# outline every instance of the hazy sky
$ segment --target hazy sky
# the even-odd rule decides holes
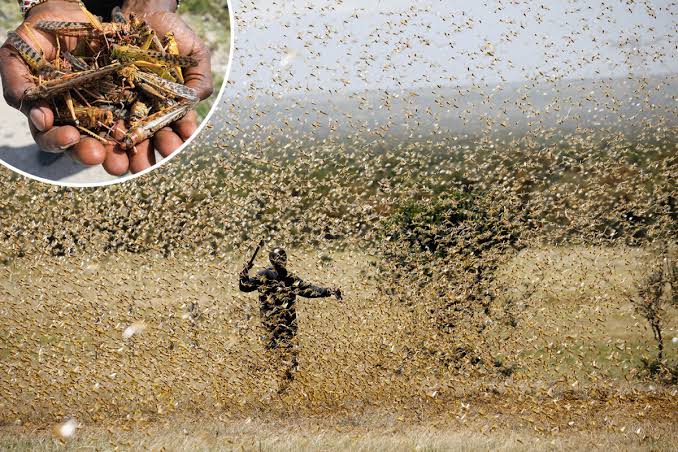
[[[346,1],[312,0],[233,0],[235,19],[235,53],[228,96],[238,93],[283,95],[334,90],[392,89],[442,85],[490,84],[548,78],[601,78],[633,74],[637,76],[677,72],[678,64],[675,54],[678,7],[670,1],[634,2],[630,5],[621,1],[472,1],[430,0],[413,2],[400,0]]]

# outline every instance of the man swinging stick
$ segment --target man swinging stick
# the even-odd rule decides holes
[[[250,260],[241,271],[239,279],[239,289],[243,292],[251,292],[255,290],[259,291],[260,311],[263,325],[267,333],[267,341],[266,348],[276,353],[285,367],[284,377],[288,382],[294,379],[294,373],[298,368],[297,351],[294,342],[297,332],[296,295],[307,298],[317,298],[335,296],[338,300],[342,300],[342,295],[339,288],[327,288],[314,285],[306,282],[286,269],[287,256],[284,250],[280,248],[275,248],[269,253],[270,267],[259,270],[255,277],[250,277],[248,273],[261,246],[261,241]]]

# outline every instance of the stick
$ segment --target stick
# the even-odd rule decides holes
[[[255,259],[262,246],[263,246],[264,240],[260,240],[253,253],[253,254],[247,264],[246,268],[249,270],[253,265]]]

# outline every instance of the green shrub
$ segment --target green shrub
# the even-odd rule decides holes
[[[478,268],[488,252],[500,253],[510,247],[516,247],[520,236],[520,231],[526,223],[525,214],[519,206],[506,204],[492,195],[481,195],[476,193],[459,191],[443,194],[436,198],[407,202],[384,222],[384,233],[386,240],[395,246],[386,247],[385,252],[387,259],[405,267],[418,266],[446,266],[451,257],[461,261],[466,261],[467,265],[462,265],[463,270]]]

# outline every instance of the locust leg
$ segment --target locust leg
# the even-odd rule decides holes
[[[147,31],[145,31],[146,38],[142,45],[141,44],[141,49],[146,50],[150,50],[152,45],[154,48],[153,50],[162,53],[160,54],[165,54],[165,51],[160,40],[154,30],[147,27]]]
[[[151,33],[147,39],[147,40],[151,41],[146,45],[147,50],[151,48],[151,44],[154,48],[156,52],[157,51],[164,55],[166,53],[162,44],[155,31],[151,31]]]
[[[107,47],[111,48],[108,41],[106,38],[108,34],[115,35],[119,33],[118,28],[126,25],[113,23],[109,24],[102,24],[96,16],[90,13],[82,2],[80,2],[79,5],[83,13],[87,18],[92,27],[100,33],[103,37]]]
[[[63,51],[63,56],[64,58],[71,66],[79,71],[85,71],[91,69],[89,66],[82,58],[78,57],[67,51]]]
[[[75,109],[72,97],[69,91],[66,91],[64,95],[64,100],[68,110],[71,115],[71,117],[76,125],[79,125],[79,121],[75,111]]]
[[[153,114],[138,123],[136,127],[126,133],[122,141],[122,149],[131,150],[135,145],[143,141],[152,137],[156,132],[186,115],[193,106],[194,102],[184,101],[171,107]]]
[[[170,68],[163,64],[150,62],[146,61],[134,61],[134,63],[137,67],[147,69],[152,72],[156,74],[164,79],[174,82],[175,80],[170,71]]]
[[[137,61],[131,60],[133,64],[125,68],[125,73],[121,72],[122,76],[132,80],[135,79],[135,74],[140,72],[138,68],[143,68],[156,74],[164,79],[174,82],[175,80],[170,73],[170,69],[166,65],[152,62],[144,61]]]
[[[152,97],[159,99],[163,99],[164,98],[163,94],[150,85],[142,82],[143,83],[138,83],[137,86],[147,94],[151,96]]]
[[[90,23],[91,23],[92,27],[100,31],[104,29],[103,25],[96,16],[90,13],[82,2],[79,2],[79,5],[83,13],[87,18]]]
[[[111,141],[107,140],[107,139],[96,134],[90,130],[81,126],[76,126],[77,129],[101,142],[102,144],[107,145],[111,144]]]
[[[151,28],[147,22],[132,13],[130,16],[130,28],[133,32],[138,34],[144,41],[141,46],[142,49],[147,50],[151,49],[162,53],[166,53],[163,46],[155,31]]]
[[[85,98],[80,92],[80,89],[73,89],[72,91],[75,93],[82,103],[84,105],[89,106],[87,107],[91,106],[87,100]]]
[[[25,23],[24,22],[23,27],[23,28],[33,41],[38,47],[40,51],[40,54],[44,57],[45,52],[40,45],[36,35],[32,28],[30,27]]]

